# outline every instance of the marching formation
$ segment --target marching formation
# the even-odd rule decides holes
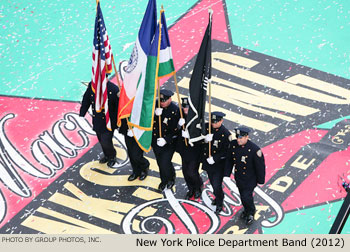
[[[218,111],[211,112],[211,33],[213,12],[209,9],[209,22],[198,53],[189,85],[189,96],[180,98],[163,6],[160,12],[160,18],[157,24],[156,0],[149,0],[147,8],[129,61],[121,62],[117,72],[99,1],[97,4],[93,50],[92,78],[83,97],[80,113],[83,118],[91,106],[93,128],[105,155],[98,161],[112,168],[117,163],[116,152],[112,140],[116,129],[124,136],[132,171],[127,180],[132,181],[136,179],[143,180],[147,177],[150,163],[144,156],[144,152],[153,150],[159,170],[160,178],[159,190],[172,189],[176,180],[176,175],[172,160],[174,153],[178,152],[181,157],[183,174],[188,190],[184,197],[188,200],[201,198],[203,182],[199,171],[200,165],[207,174],[214,193],[212,204],[217,206],[215,211],[218,215],[223,209],[224,194],[222,185],[224,176],[230,177],[233,172],[244,209],[240,217],[249,225],[254,221],[255,208],[253,197],[254,188],[259,184],[265,184],[265,165],[264,156],[260,148],[249,139],[250,129],[243,127],[235,128],[234,138],[223,123],[225,114]],[[174,76],[177,103],[172,99],[175,94],[172,90],[161,88],[159,79]],[[112,71],[113,64],[118,86],[108,80],[108,76]],[[209,95],[209,115],[207,123],[205,112],[207,97]]]

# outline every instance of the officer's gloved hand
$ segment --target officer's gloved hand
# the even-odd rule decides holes
[[[178,124],[181,128],[185,123],[185,119],[184,118],[180,118],[178,122]]]
[[[215,162],[213,158],[214,157],[210,157],[206,159],[208,163],[208,164],[213,165]]]
[[[213,137],[213,134],[207,134],[205,137],[205,142],[207,143],[211,141],[212,141]]]
[[[157,141],[157,145],[161,147],[162,147],[166,144],[166,140],[163,138],[158,138]]]
[[[132,130],[130,129],[128,129],[127,134],[127,136],[132,137],[134,136],[132,135],[134,135]]]
[[[190,138],[188,130],[182,130],[182,137],[190,139],[188,138]]]
[[[162,110],[164,109],[160,108],[156,108],[155,111],[156,116],[160,116],[162,114]]]

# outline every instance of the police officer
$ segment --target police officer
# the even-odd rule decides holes
[[[187,130],[181,130],[181,126],[185,125],[185,120],[187,116],[189,108],[189,102],[187,97],[183,97],[181,102],[184,118],[180,118],[178,125],[179,129],[179,136],[177,142],[177,152],[180,154],[182,162],[182,170],[184,177],[188,190],[185,198],[188,199],[192,198],[194,196],[196,199],[201,197],[201,188],[203,183],[201,178],[199,172],[198,173],[200,163],[201,143],[195,142],[193,146],[190,145],[188,141],[189,137],[189,134]]]
[[[144,152],[143,151],[139,146],[133,136],[133,134],[132,130],[128,127],[127,123],[127,119],[122,119],[121,122],[121,126],[119,130],[120,133],[124,135],[127,149],[127,151],[133,171],[131,175],[128,177],[128,181],[132,181],[138,178],[139,176],[139,180],[143,180],[147,177],[148,173],[149,166],[150,164],[148,160],[143,156]]]
[[[173,165],[171,161],[175,151],[176,143],[176,139],[178,132],[177,125],[180,117],[179,114],[179,109],[177,105],[171,101],[171,97],[173,94],[172,90],[162,89],[160,92],[160,108],[158,108],[158,100],[157,102],[155,111],[153,132],[152,141],[152,146],[160,172],[161,183],[159,185],[158,189],[162,191],[166,188],[170,189],[174,186],[175,182],[175,170]],[[161,136],[159,133],[159,118],[161,123]]]
[[[253,195],[254,188],[259,184],[265,184],[265,163],[264,156],[260,148],[255,144],[249,140],[249,135],[250,129],[243,127],[239,128],[235,129],[236,136],[236,140],[233,140],[230,144],[229,150],[227,154],[225,170],[225,176],[229,177],[234,165],[234,175],[244,209],[240,217],[245,220],[247,225],[253,222],[256,209],[254,204]]]
[[[209,179],[214,191],[215,198],[211,204],[216,205],[216,213],[218,214],[222,211],[224,195],[222,185],[224,174],[225,161],[227,154],[227,150],[231,136],[230,132],[227,130],[223,124],[223,118],[225,115],[224,113],[216,111],[211,114],[212,134],[208,134],[205,137],[205,142],[203,146],[202,169],[206,171],[208,175]],[[211,149],[211,153],[209,153],[209,146],[208,142],[210,142]],[[207,132],[209,124],[206,124]]]
[[[90,82],[84,94],[81,106],[79,116],[84,117],[88,110],[90,106],[92,106],[93,120],[92,118],[93,129],[96,133],[99,142],[102,148],[104,155],[99,161],[101,163],[107,163],[108,167],[113,167],[117,160],[116,155],[116,151],[112,142],[114,131],[117,127],[117,115],[119,99],[118,94],[120,89],[116,85],[108,80],[107,85],[108,103],[109,113],[111,124],[111,132],[106,126],[106,122],[104,108],[101,112],[97,112],[95,108],[95,94],[92,89]],[[106,75],[107,80],[109,75]]]

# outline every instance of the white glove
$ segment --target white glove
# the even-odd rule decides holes
[[[160,108],[156,108],[155,111],[156,116],[158,116],[162,115],[162,110],[164,109]]]
[[[215,162],[213,158],[214,157],[209,157],[211,158],[207,158],[207,160],[208,164],[213,165]]]
[[[131,129],[128,129],[127,134],[127,136],[132,137],[133,137],[134,134],[133,133]]]
[[[158,138],[157,141],[157,145],[161,147],[162,147],[166,144],[166,140],[163,138]]]
[[[188,130],[182,130],[182,137],[184,138],[188,138],[189,139],[190,138]]]
[[[205,137],[205,142],[207,143],[211,141],[212,141],[213,137],[213,134],[207,134]]]
[[[184,118],[180,118],[178,122],[178,124],[181,128],[185,123],[185,119]]]

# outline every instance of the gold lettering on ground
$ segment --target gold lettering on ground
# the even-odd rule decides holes
[[[226,230],[225,230],[224,234],[243,234],[249,229],[247,228],[240,229],[239,226],[235,225],[231,227]]]
[[[251,71],[243,69],[233,65],[217,61],[219,60],[213,60],[213,67],[221,71],[258,84],[280,91],[300,97],[306,99],[329,103],[338,104],[346,104],[350,103],[350,91],[344,88],[339,87],[330,83],[319,80],[311,77],[305,76],[300,74],[295,77],[293,76],[283,81]],[[313,87],[324,92],[319,92],[303,86],[297,85],[298,83]],[[334,96],[332,91],[333,87],[336,91],[336,95],[344,98],[338,98]],[[329,95],[325,94],[324,91],[328,92]],[[239,64],[240,63],[232,62],[231,63]]]
[[[227,120],[228,120],[251,127],[264,132],[268,132],[278,127],[274,124],[269,122],[260,120],[246,116],[245,115],[236,113],[222,107],[219,107],[212,104],[211,107],[213,112],[215,110],[224,112],[226,115]],[[184,78],[177,84],[180,86],[184,88],[188,88],[189,83],[190,79],[188,78]],[[226,93],[225,95],[219,94],[215,94],[220,96],[216,97],[220,99],[222,98],[220,97],[226,97]],[[206,104],[206,111],[208,111],[208,101]],[[228,91],[224,91],[227,92],[231,92],[229,89]],[[215,88],[217,87],[216,85]]]
[[[293,182],[293,179],[291,177],[285,176],[284,176],[277,178],[269,187],[271,190],[278,191],[282,193],[284,193],[289,187]]]
[[[156,199],[164,197],[163,196],[163,195],[159,193],[145,189],[141,187],[137,189],[136,189],[132,196],[140,198],[148,201]]]
[[[229,53],[219,52],[215,52],[213,53],[212,54],[213,60],[219,59],[224,60],[228,62],[231,62],[244,67],[251,68],[260,63],[261,62],[257,61],[240,56]]]
[[[269,206],[263,205],[256,205],[256,212],[254,216],[254,219],[257,220],[261,217],[260,213],[262,212],[266,212],[268,210]]]
[[[98,167],[95,166],[94,162],[89,162],[81,167],[80,172],[81,177],[92,183],[94,183],[105,186],[121,187],[126,186],[145,186],[157,189],[160,182],[159,178],[151,176],[147,176],[146,180],[140,181],[141,180],[128,181],[129,175],[111,175],[105,174],[98,172]],[[155,166],[151,164],[150,166]]]
[[[316,159],[314,158],[307,163],[306,164],[307,160],[305,157],[301,162],[300,160],[304,157],[301,155],[299,155],[297,159],[290,165],[293,167],[298,168],[304,170],[308,169],[314,162]]]
[[[325,92],[331,95],[332,96],[326,95],[320,97],[320,101],[327,102],[325,103],[342,104],[349,104],[350,102],[350,90],[340,87],[331,83],[326,82],[309,76],[306,76],[302,74],[298,74],[296,75],[291,77],[285,80],[287,82],[295,85],[302,84],[309,87]],[[334,97],[338,95],[338,98]]]
[[[22,222],[21,225],[38,231],[43,233],[50,234],[113,234],[114,232],[102,228],[66,215],[47,209],[43,207],[39,207],[36,211],[56,218],[61,220],[65,222],[62,222],[45,218],[33,215],[31,215]]]

